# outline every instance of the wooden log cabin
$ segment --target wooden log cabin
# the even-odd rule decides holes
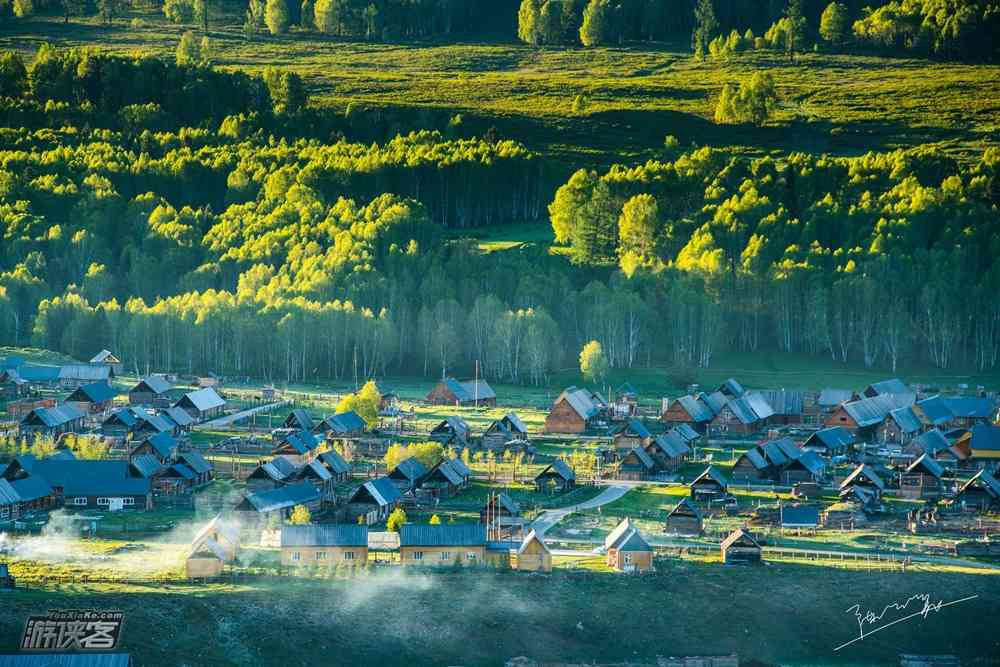
[[[957,504],[968,509],[982,511],[1000,511],[1000,482],[985,470],[980,470],[961,486],[954,499]]]
[[[528,429],[519,417],[513,412],[490,424],[484,433],[481,440],[483,448],[498,451],[504,450],[509,442],[528,442]]]
[[[520,540],[524,535],[525,520],[521,515],[521,509],[518,503],[504,493],[494,494],[490,495],[486,503],[480,511],[480,522],[487,527],[488,535],[491,540],[501,541],[510,540]]]
[[[607,415],[608,406],[606,401],[598,394],[589,390],[575,387],[569,387],[560,394],[546,418],[544,428],[544,433],[584,433],[595,428]]]
[[[117,394],[116,390],[105,382],[96,382],[77,387],[66,399],[66,405],[72,405],[85,414],[96,414],[106,412],[110,407]]]
[[[858,487],[862,488],[870,494],[877,502],[881,497],[885,490],[885,483],[872,467],[866,464],[861,464],[856,467],[841,483],[839,487],[841,498],[853,488]]]
[[[555,459],[551,463],[538,473],[534,479],[535,486],[538,491],[544,493],[550,493],[565,492],[573,489],[576,485],[576,474],[565,462],[560,459]]]
[[[624,480],[642,480],[646,479],[655,473],[657,469],[657,465],[653,458],[640,446],[634,446],[622,456],[619,462],[618,473],[618,478]]]
[[[733,531],[720,545],[722,560],[724,564],[758,564],[762,562],[762,548],[759,542],[749,531],[740,528]]]
[[[900,476],[900,495],[905,498],[914,499],[927,499],[941,497],[943,468],[930,454],[924,453],[911,463]]]
[[[402,499],[402,495],[396,485],[388,477],[381,477],[364,483],[355,490],[348,499],[346,509],[347,518],[355,520],[360,516],[362,521],[369,525],[377,523],[386,519],[393,509],[397,507]]]
[[[174,390],[173,386],[163,375],[150,375],[140,380],[129,391],[129,404],[135,406],[167,407],[171,405],[171,395]]]
[[[707,395],[703,393],[685,395],[668,402],[661,416],[661,420],[669,424],[688,424],[700,432],[704,432],[716,413],[709,401]]]
[[[542,539],[534,530],[530,530],[522,542],[516,553],[514,568],[519,571],[536,572],[552,572],[552,556],[551,552]]]
[[[485,406],[492,407],[496,406],[497,400],[496,394],[490,385],[485,380],[477,379],[460,381],[448,376],[437,383],[427,395],[426,400],[431,405],[471,406],[476,407]]]
[[[664,529],[666,533],[670,534],[688,536],[700,536],[703,529],[702,515],[696,505],[688,498],[682,498],[670,511],[666,517]]]
[[[691,499],[695,502],[701,504],[711,503],[726,499],[729,495],[728,490],[729,481],[719,470],[710,465],[689,484]]]
[[[803,442],[802,449],[806,451],[813,451],[822,456],[829,457],[844,455],[854,442],[854,435],[846,428],[839,426],[834,426],[821,429],[813,433]]]
[[[606,538],[604,543],[607,566],[620,572],[637,573],[653,570],[653,551],[651,547],[627,516]]]

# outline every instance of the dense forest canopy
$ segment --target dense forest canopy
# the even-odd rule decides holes
[[[352,374],[463,372],[477,360],[488,378],[538,383],[573,360],[583,343],[597,339],[613,367],[660,364],[683,368],[709,365],[718,349],[800,351],[865,363],[929,362],[939,367],[995,368],[1000,354],[1000,228],[1000,149],[990,149],[974,164],[962,165],[934,148],[844,158],[802,154],[748,160],[724,150],[672,148],[671,158],[596,172],[581,169],[556,189],[558,169],[511,140],[414,132],[376,143],[355,143],[351,137],[369,132],[347,118],[321,119],[286,73],[271,71],[262,77],[44,47],[28,67],[10,52],[0,56],[4,128],[0,135],[0,342],[21,345],[31,343],[84,358],[103,346],[121,351],[137,369],[213,370],[295,381]],[[533,245],[488,255],[450,229],[543,218],[546,210],[564,255]]]

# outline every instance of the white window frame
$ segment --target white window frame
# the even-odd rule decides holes
[[[131,505],[134,506],[135,504],[135,498],[133,497],[124,497],[123,500],[123,505],[127,506]]]
[[[78,497],[73,498],[73,506],[84,506],[88,505],[88,497]]]
[[[106,497],[98,497],[95,503],[99,506],[109,506],[110,504],[110,498]]]
[[[293,562],[297,562],[301,560],[301,552],[296,551],[291,553],[291,559]]]
[[[0,519],[6,519],[10,517],[11,511],[11,505],[2,505],[0,508]]]
[[[315,559],[318,560],[325,560],[327,556],[327,552],[323,551],[317,551],[315,554]]]
[[[421,561],[423,560],[424,552],[420,551],[414,551],[416,552],[412,552],[412,560]]]
[[[442,551],[444,552],[440,552],[440,559],[443,561],[448,561],[452,560],[452,553],[447,551]]]
[[[343,554],[343,559],[346,560],[354,560],[355,558],[355,552],[351,551],[345,551]]]
[[[633,560],[632,558],[632,554],[628,552],[623,553],[624,559],[624,563],[626,566],[631,565]]]
[[[470,551],[469,553],[468,551],[466,556],[467,560],[474,561],[476,560],[478,556],[476,552],[474,552]]]

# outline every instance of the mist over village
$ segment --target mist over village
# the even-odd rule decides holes
[[[994,667],[1000,658],[1000,3],[986,0],[0,0],[0,667],[402,666],[483,667]]]

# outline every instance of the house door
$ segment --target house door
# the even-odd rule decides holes
[[[113,512],[122,511],[124,508],[124,499],[119,497],[109,498],[109,503],[108,507],[109,511]]]

